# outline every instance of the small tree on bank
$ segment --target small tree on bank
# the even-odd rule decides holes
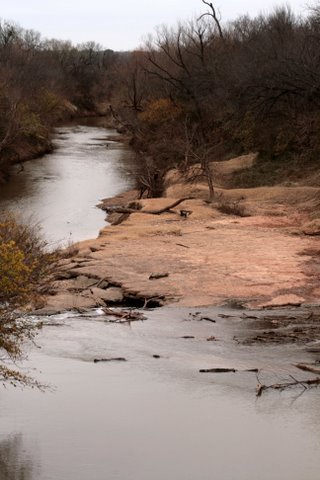
[[[36,233],[34,228],[20,223],[11,214],[0,218],[0,380],[16,385],[35,386],[41,388],[40,384],[32,378],[18,371],[13,365],[24,356],[22,348],[25,341],[33,341],[40,324],[32,321],[25,316],[21,310],[27,303],[35,299],[39,293],[41,284],[48,273],[55,255],[44,252],[45,244]]]

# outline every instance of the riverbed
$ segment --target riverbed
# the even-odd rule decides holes
[[[41,318],[45,325],[37,338],[37,342],[26,346],[27,358],[20,367],[48,387],[44,394],[37,390],[8,388],[0,389],[0,480],[231,480],[318,480],[320,468],[319,389],[304,390],[302,386],[284,391],[267,391],[258,399],[254,393],[258,380],[266,384],[306,377],[292,365],[298,362],[312,362],[318,359],[300,345],[249,345],[241,342],[241,337],[254,333],[252,325],[241,310],[226,307],[199,309],[166,307],[145,311],[146,320],[123,325],[109,323],[101,310],[92,310],[84,314],[73,312]],[[47,240],[53,243],[68,241],[69,229],[73,240],[96,235],[103,223],[103,213],[93,207],[100,198],[111,196],[130,185],[131,180],[129,164],[123,157],[123,147],[117,143],[107,146],[109,133],[99,127],[69,126],[58,129],[54,154],[24,165],[26,170],[16,174],[15,195],[6,198],[2,191],[2,206],[9,206],[22,212],[33,213],[41,223]],[[200,369],[209,369],[215,367],[236,368],[238,372],[220,373],[200,373]],[[127,361],[94,362],[95,359],[120,357]],[[260,374],[246,370],[258,367]],[[59,215],[55,215],[55,206],[59,209]]]

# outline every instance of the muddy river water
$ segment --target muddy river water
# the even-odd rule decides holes
[[[267,391],[259,399],[255,397],[256,374],[245,370],[251,368],[260,368],[259,379],[268,384],[284,380],[292,376],[304,378],[291,364],[316,359],[302,347],[295,346],[242,345],[236,340],[250,333],[252,326],[239,311],[226,309],[181,309],[167,307],[146,311],[146,321],[123,325],[107,323],[100,309],[87,314],[71,313],[42,318],[48,325],[43,327],[35,345],[26,345],[27,359],[21,365],[22,369],[49,386],[45,393],[28,389],[0,388],[0,480],[318,480],[320,476],[320,439],[319,390],[297,388],[283,392]],[[97,213],[93,207],[99,198],[113,195],[130,183],[126,168],[118,166],[123,152],[117,147],[101,147],[107,132],[96,127],[64,127],[57,141],[56,164],[50,156],[36,161],[41,166],[35,175],[25,167],[32,184],[21,180],[11,201],[3,195],[3,202],[10,206],[32,204],[32,210],[41,222],[48,239],[54,243],[68,236],[67,224],[75,239],[95,235],[103,222],[103,215],[89,227],[91,217]],[[42,189],[51,192],[51,215],[46,214],[44,202],[36,203],[36,194]],[[237,367],[238,373],[199,373],[200,368]],[[64,171],[73,181],[72,193],[58,183],[64,178]],[[94,359],[122,357],[127,361],[94,363]],[[97,197],[88,196],[85,202],[82,197],[92,185],[97,186]],[[73,142],[78,161],[69,159]],[[216,322],[200,320],[196,310]],[[86,218],[78,217],[79,201]],[[98,174],[91,165],[98,156]],[[101,177],[106,170],[111,182]],[[115,158],[108,163],[109,151]],[[83,231],[77,227],[86,223]],[[89,150],[87,162],[85,151]]]
[[[11,182],[5,185],[0,185],[0,209],[10,209],[23,218],[40,225],[45,238],[51,246],[64,245],[84,239],[95,238],[103,225],[105,213],[95,206],[102,198],[111,197],[124,190],[132,184],[132,177],[130,171],[132,153],[118,142],[109,140],[110,135],[114,136],[116,132],[97,126],[97,120],[87,120],[88,125],[72,125],[58,128],[54,140],[54,152],[35,160],[30,161],[16,167],[16,173]]]

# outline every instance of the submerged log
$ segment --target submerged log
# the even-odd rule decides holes
[[[237,372],[237,370],[233,368],[222,368],[218,367],[220,368],[201,369],[198,371],[201,373],[222,373],[233,372],[233,373]]]
[[[202,373],[226,373],[230,372],[234,373],[239,372],[247,372],[258,373],[260,369],[256,368],[252,368],[243,370],[239,370],[234,368],[220,367],[214,367],[216,368],[204,369],[200,369],[199,372]]]
[[[103,358],[99,359],[95,358],[93,361],[94,363],[103,362],[121,361],[127,361],[126,358],[122,357],[116,357],[114,358]]]
[[[290,382],[289,382],[270,384],[272,385],[266,385],[262,384],[259,382],[256,387],[256,396],[259,397],[262,395],[263,391],[270,389],[279,390],[285,390],[285,389],[297,386],[301,386],[306,390],[308,386],[312,386],[311,387],[320,385],[320,378],[318,377],[313,379],[305,380],[297,380],[292,376],[290,377],[294,380]]]

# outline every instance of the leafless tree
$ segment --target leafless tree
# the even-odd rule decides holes
[[[223,31],[221,25],[221,20],[218,15],[217,11],[212,2],[208,2],[204,0],[201,0],[203,4],[207,5],[209,7],[209,11],[203,14],[198,18],[200,19],[206,17],[204,16],[208,16],[212,18],[217,29],[220,37],[222,40],[224,37]]]

